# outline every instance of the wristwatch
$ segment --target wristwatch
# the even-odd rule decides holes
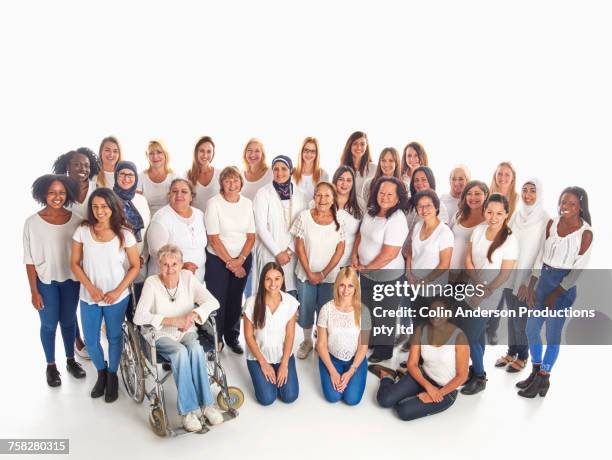
[[[293,255],[293,251],[289,248],[288,248],[285,250],[288,256],[291,257]]]

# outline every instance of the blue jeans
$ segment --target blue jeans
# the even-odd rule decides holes
[[[289,360],[288,365],[288,375],[287,382],[279,388],[274,384],[267,381],[261,369],[259,362],[255,360],[247,360],[247,367],[251,377],[257,401],[261,404],[265,406],[271,405],[278,397],[285,403],[291,403],[295,401],[299,394],[299,384],[295,364],[294,356],[292,355]],[[275,370],[278,370],[280,363],[271,364]]]
[[[81,315],[81,320],[83,328],[84,340],[91,359],[97,370],[102,370],[106,368],[106,364],[104,360],[104,353],[100,343],[100,331],[102,318],[104,318],[108,343],[108,370],[111,372],[117,372],[122,352],[123,342],[123,336],[122,325],[127,307],[129,302],[129,295],[122,300],[115,304],[107,306],[100,306],[97,304],[90,304],[82,300],[80,301]]]
[[[37,278],[36,282],[38,290],[43,298],[43,308],[38,311],[41,323],[40,330],[40,337],[48,365],[55,362],[55,339],[58,322],[60,325],[66,358],[74,358],[74,344],[77,331],[77,323],[76,312],[79,299],[79,293],[80,283],[69,279],[62,282],[53,281],[49,284],[44,284]]]
[[[390,377],[385,377],[381,379],[379,389],[377,393],[377,401],[382,407],[389,408],[394,407],[400,419],[405,421],[412,420],[444,411],[454,404],[457,396],[457,389],[445,395],[442,401],[438,403],[424,403],[416,396],[420,393],[426,390],[408,374],[396,382]]]
[[[546,372],[551,372],[559,353],[562,331],[566,317],[551,317],[547,318],[530,316],[527,321],[526,332],[533,364],[541,364],[541,369]],[[570,270],[558,269],[544,265],[542,269],[538,284],[536,290],[536,304],[533,310],[545,310],[544,301],[550,292],[556,288]],[[577,294],[575,285],[558,298],[554,305],[553,309],[558,310],[567,309],[571,307],[575,300]],[[546,350],[542,360],[543,348],[541,336],[541,329],[545,322],[546,326]]]
[[[308,329],[314,327],[315,311],[317,316],[322,306],[333,298],[333,283],[321,283],[313,286],[310,282],[297,279],[297,295],[300,303],[298,317],[298,324],[303,328]]]
[[[167,337],[162,337],[156,340],[157,353],[170,362],[174,379],[177,387],[177,405],[179,414],[184,415],[201,407],[213,404],[213,398],[208,378],[208,372],[205,352],[199,341],[195,332],[187,332],[180,342]]]
[[[485,317],[467,317],[465,318],[461,318],[460,327],[464,332],[468,340],[470,349],[470,358],[471,358],[474,375],[479,376],[487,375],[484,368],[484,355],[486,342],[485,337],[485,332],[489,318]]]
[[[319,364],[320,376],[323,393],[327,401],[334,403],[342,399],[347,405],[357,405],[361,400],[365,389],[367,373],[367,361],[365,358],[356,370],[343,392],[339,392],[334,389],[329,371],[321,359],[319,357]],[[331,361],[335,368],[341,375],[345,372],[349,370],[355,357],[348,361],[341,360],[330,354]]]

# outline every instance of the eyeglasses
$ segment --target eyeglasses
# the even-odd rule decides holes
[[[135,177],[135,174],[131,173],[120,173],[119,172],[118,177],[125,179],[132,179],[132,181]]]
[[[315,149],[310,149],[304,148],[303,152],[306,153],[312,154],[316,154],[317,152],[317,150]]]
[[[416,207],[418,211],[423,211],[430,210],[434,208],[434,206],[430,204],[426,204],[428,205],[417,205],[417,207]]]

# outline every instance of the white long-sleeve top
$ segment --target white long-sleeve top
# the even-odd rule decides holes
[[[172,301],[168,292],[158,275],[151,276],[146,279],[136,310],[133,322],[138,325],[151,325],[157,330],[156,337],[167,337],[177,341],[181,340],[186,333],[197,330],[194,325],[188,331],[180,331],[174,326],[161,325],[165,317],[175,317],[184,315],[191,311],[196,312],[198,316],[197,323],[202,324],[206,321],[210,313],[220,308],[219,302],[197,278],[188,270],[181,270],[179,281],[174,302]]]
[[[289,206],[290,212],[289,219],[285,219],[285,209],[273,185],[269,183],[258,191],[253,202],[255,223],[257,235],[257,243],[255,249],[254,285],[257,286],[258,276],[265,264],[275,260],[275,255],[289,247],[294,248],[293,240],[289,231],[291,225],[299,213],[307,208],[308,202],[305,195],[298,187],[294,187]],[[296,266],[297,256],[293,255],[290,262],[283,266],[286,287],[287,291],[296,290],[296,285],[294,272]]]
[[[519,251],[518,258],[514,266],[512,287],[514,295],[518,294],[519,287],[523,284],[528,284],[532,268],[544,243],[546,232],[546,227],[550,217],[544,212],[542,218],[527,227],[522,227],[516,224],[512,228],[512,232],[518,241]],[[517,215],[515,212],[513,217]]]
[[[179,247],[183,253],[183,261],[193,263],[197,265],[196,277],[202,282],[204,278],[204,266],[206,259],[206,251],[207,239],[203,213],[199,209],[193,208],[191,217],[187,218],[179,216],[169,204],[159,210],[152,218],[147,234],[147,243],[149,254],[148,272],[149,276],[159,273],[159,268],[157,258],[157,253],[162,246],[170,243]]]

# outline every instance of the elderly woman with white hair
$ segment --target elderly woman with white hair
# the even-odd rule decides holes
[[[195,276],[191,271],[183,269],[183,255],[180,249],[174,245],[168,244],[161,247],[157,254],[160,270],[159,274],[148,277],[144,285],[134,317],[134,323],[138,325],[150,325],[156,329],[156,349],[161,356],[170,361],[174,380],[177,386],[177,400],[178,412],[183,418],[183,425],[186,431],[199,431],[203,428],[198,415],[200,408],[204,417],[213,425],[223,423],[223,415],[213,404],[214,400],[209,383],[205,352],[199,342],[195,323],[203,325],[212,311],[219,309],[219,302]]]

